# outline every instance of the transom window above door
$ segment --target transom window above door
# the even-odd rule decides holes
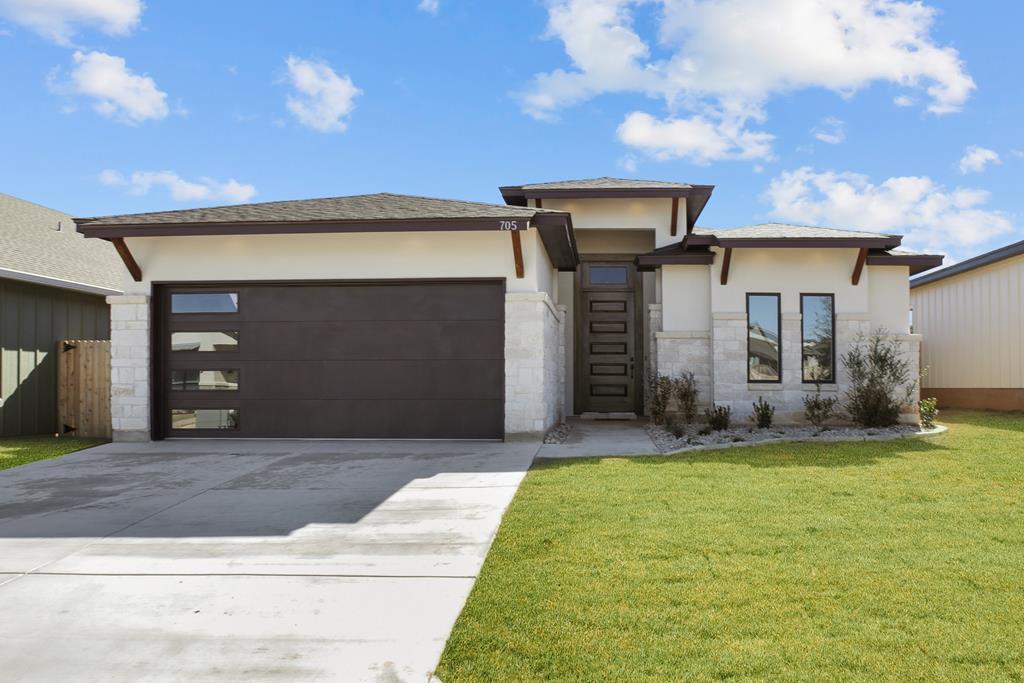
[[[590,285],[627,285],[629,276],[628,267],[624,265],[591,265],[588,269],[589,273],[588,276]]]

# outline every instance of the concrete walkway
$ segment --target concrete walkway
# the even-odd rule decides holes
[[[544,444],[538,453],[539,458],[563,458],[620,455],[639,455],[643,454],[658,455],[658,450],[644,429],[644,420],[582,420],[578,418],[569,418],[568,422],[572,425],[572,430],[563,444]]]
[[[5,681],[251,680],[426,681],[477,575],[504,512],[538,449],[538,443],[168,441],[154,444],[116,444],[0,472],[0,670]]]

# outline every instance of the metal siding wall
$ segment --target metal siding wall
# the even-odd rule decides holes
[[[923,388],[1024,388],[1024,257],[1016,257],[1004,261],[911,290],[911,303],[914,310],[914,331],[923,335],[922,364],[929,371],[923,382]]]
[[[4,398],[0,410],[0,437],[53,432],[55,425],[56,381],[55,344],[62,339],[109,339],[109,309],[102,296],[85,294],[0,278],[0,397]]]

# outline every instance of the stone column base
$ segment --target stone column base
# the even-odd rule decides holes
[[[564,364],[564,307],[557,307],[546,293],[507,293],[505,304],[505,432],[507,438],[515,438],[543,436],[549,429],[560,422],[563,416],[565,371]]]

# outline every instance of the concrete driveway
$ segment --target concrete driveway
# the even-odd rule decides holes
[[[476,577],[503,514],[538,449],[538,443],[272,441],[203,441],[109,445],[0,473],[0,667],[4,680],[316,680],[426,681]]]

